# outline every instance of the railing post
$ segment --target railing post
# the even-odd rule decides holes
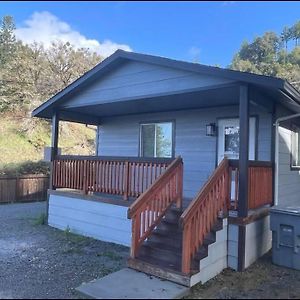
[[[131,242],[132,240],[131,251],[131,258],[135,258],[137,256],[139,240],[140,238],[140,231],[141,227],[140,218],[141,214],[137,212],[132,218],[132,237]]]
[[[87,175],[88,170],[87,165],[87,160],[84,160],[83,163],[84,170],[83,175],[83,193],[86,194],[88,193],[88,190]]]
[[[178,194],[176,206],[181,209],[182,208],[183,196],[183,164],[182,161],[179,167],[179,171],[177,172],[177,176]]]
[[[129,194],[129,187],[130,183],[129,176],[129,161],[125,161],[124,172],[124,194],[123,196],[124,200],[128,200]]]
[[[190,244],[191,240],[190,231],[189,225],[183,225],[184,228],[183,228],[182,255],[182,273],[187,274],[191,273],[190,272],[191,264]]]

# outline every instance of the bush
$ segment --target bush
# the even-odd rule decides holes
[[[50,173],[50,162],[40,161],[35,162],[31,161],[24,161],[26,162],[16,163],[11,163],[3,165],[0,165],[0,175],[16,176],[30,174],[42,174],[49,175]]]

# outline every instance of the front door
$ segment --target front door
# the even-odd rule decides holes
[[[225,156],[229,159],[239,159],[239,121],[238,117],[233,119],[220,119],[218,123],[218,165]],[[254,160],[255,158],[256,136],[255,138],[256,132],[256,118],[252,117],[249,123],[249,160]]]

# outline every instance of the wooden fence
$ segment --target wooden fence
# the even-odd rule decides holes
[[[24,202],[37,201],[41,201],[46,200],[47,195],[47,191],[49,187],[49,175],[38,174],[36,175],[24,175],[16,177],[10,176],[0,176],[0,203]]]

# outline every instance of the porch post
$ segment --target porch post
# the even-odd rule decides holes
[[[51,139],[51,165],[50,184],[50,189],[54,189],[52,181],[52,172],[53,162],[58,153],[58,141],[59,123],[59,114],[56,112],[55,112],[52,117]]]
[[[240,85],[239,104],[239,123],[240,131],[239,138],[240,142],[239,147],[239,178],[238,201],[238,217],[243,218],[248,216],[248,171],[249,149],[249,90],[248,85]],[[244,271],[245,267],[245,257],[246,235],[246,229],[245,225],[241,224],[238,228],[238,271]]]
[[[239,121],[240,133],[239,140],[240,138],[239,157],[239,180],[238,203],[238,217],[248,217],[248,170],[249,148],[249,99],[248,95],[249,93],[247,85],[241,85],[240,88],[239,111]]]

